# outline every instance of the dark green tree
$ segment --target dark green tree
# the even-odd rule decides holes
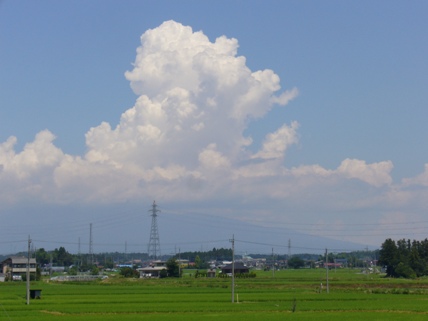
[[[49,263],[50,259],[50,256],[48,252],[46,252],[44,248],[41,248],[36,251],[35,256],[37,263],[42,266]]]
[[[104,268],[111,269],[114,267],[114,263],[111,257],[107,258],[105,258],[104,261]]]
[[[394,271],[395,271],[395,275],[400,277],[407,278],[416,278],[416,274],[412,268],[409,265],[402,262],[399,262]]]
[[[99,273],[99,269],[98,267],[94,265],[92,268],[90,273],[92,274],[90,275],[98,275]]]
[[[304,260],[297,256],[292,256],[288,261],[288,265],[290,268],[297,269],[304,267],[305,262],[304,261]]]
[[[198,254],[195,258],[195,268],[197,269],[201,268],[203,263]]]
[[[170,277],[179,277],[179,268],[177,260],[174,258],[170,258],[166,263],[167,271],[167,275]]]
[[[122,267],[120,270],[120,275],[121,275],[127,278],[137,278],[139,277],[139,273],[138,271],[133,269],[130,267]]]
[[[386,266],[386,275],[390,277],[396,277],[397,275],[395,269],[399,262],[399,256],[398,249],[396,244],[393,240],[389,238],[389,239],[385,240],[381,247],[379,261],[380,264]]]
[[[78,274],[78,270],[77,266],[73,266],[68,270],[68,274],[71,275],[76,275]]]
[[[73,264],[73,256],[69,253],[66,251],[64,247],[60,247],[59,249],[55,249],[53,253],[54,261],[58,266],[68,266],[72,264]]]
[[[168,275],[168,273],[166,269],[164,269],[160,271],[159,276],[161,278],[166,278]]]
[[[413,241],[411,249],[409,255],[409,260],[408,258],[410,268],[414,271],[415,275],[415,277],[419,277],[425,274],[425,269],[426,264],[425,261],[421,258],[420,253],[420,242],[416,241]]]
[[[427,266],[428,260],[428,240],[426,239],[422,241],[413,241],[402,239],[395,242],[388,238],[382,245],[380,252],[380,256],[379,260],[381,264],[386,266],[386,272],[387,276],[394,277],[414,278],[426,275],[428,274],[428,270]]]
[[[396,240],[397,250],[397,256],[398,260],[397,264],[400,262],[404,263],[405,265],[409,265],[409,258],[410,254],[411,246],[410,240],[401,239],[397,241]]]

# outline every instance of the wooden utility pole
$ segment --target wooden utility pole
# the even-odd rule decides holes
[[[325,260],[326,264],[326,292],[329,293],[329,282],[328,269],[329,271],[328,262],[328,252],[327,247],[325,252],[326,258]]]
[[[31,242],[30,235],[28,237],[28,247],[27,260],[26,279],[26,293],[27,305],[31,304],[30,303],[30,246]]]
[[[234,248],[234,244],[235,240],[234,239],[234,234],[231,240],[230,240],[232,244],[232,293],[231,302],[234,303],[234,298],[235,282],[234,277],[235,279],[235,271]]]
[[[274,254],[274,250],[272,247],[272,277],[275,277],[275,265]]]

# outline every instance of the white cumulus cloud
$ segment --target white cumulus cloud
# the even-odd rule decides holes
[[[392,178],[390,175],[393,165],[391,161],[385,161],[377,163],[369,164],[362,160],[350,159],[344,159],[338,169],[338,172],[348,178],[355,178],[365,182],[372,185],[379,187],[383,185],[392,183]]]
[[[424,171],[420,174],[415,177],[411,178],[407,178],[403,180],[404,185],[407,186],[418,185],[428,187],[428,163],[424,165]]]
[[[190,28],[173,21],[167,21],[157,28],[147,31],[142,35],[133,69],[125,73],[135,93],[140,95],[134,106],[122,114],[119,124],[116,128],[111,128],[109,124],[105,123],[91,129],[86,135],[88,151],[85,157],[87,161],[128,166],[132,164],[147,170],[157,167],[179,166],[190,172],[215,167],[235,164],[246,156],[246,148],[252,143],[252,139],[243,134],[250,121],[266,114],[274,104],[285,104],[297,94],[296,90],[276,94],[280,90],[279,77],[271,70],[262,70],[253,72],[245,65],[245,58],[237,55],[238,43],[236,39],[229,39],[223,36],[212,42],[201,32],[195,32]],[[284,126],[269,137],[265,147],[260,153],[260,158],[278,157],[278,153],[283,154],[288,145],[293,143],[297,122],[290,127]]]
[[[297,133],[298,124],[295,120],[290,126],[284,125],[276,131],[267,135],[263,144],[262,150],[251,157],[256,158],[268,159],[275,158],[284,157],[286,149],[291,145],[298,142]]]
[[[12,136],[0,145],[0,200],[14,203],[30,197],[37,197],[47,202],[110,202],[138,199],[143,195],[162,196],[164,200],[219,200],[232,198],[247,204],[260,200],[259,207],[267,200],[273,200],[280,208],[285,205],[308,212],[322,208],[329,209],[358,208],[391,203],[391,199],[400,200],[400,206],[412,200],[410,186],[428,186],[428,164],[423,173],[415,178],[404,180],[402,185],[394,184],[391,175],[393,165],[391,161],[368,162],[357,159],[344,159],[336,169],[328,169],[316,164],[304,164],[289,168],[285,166],[289,148],[299,141],[299,124],[296,120],[275,128],[266,128],[265,137],[258,151],[254,152],[253,139],[246,131],[251,123],[265,116],[273,108],[285,105],[299,94],[296,88],[281,90],[279,76],[272,70],[250,70],[244,57],[238,55],[239,44],[236,39],[221,36],[212,41],[202,32],[173,21],[167,21],[156,28],[146,31],[142,36],[133,67],[124,74],[137,96],[135,104],[120,115],[117,126],[104,122],[88,130],[85,135],[87,151],[84,155],[67,155],[54,145],[55,136],[48,130],[42,131],[19,152],[15,151],[17,139]]]

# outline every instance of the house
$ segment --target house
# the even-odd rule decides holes
[[[328,267],[329,269],[340,268],[342,267],[342,263],[325,263],[324,261],[324,267]]]
[[[212,269],[208,269],[207,272],[207,277],[214,278],[216,277],[216,269],[210,268]]]
[[[42,270],[44,271],[42,272],[48,272],[48,274],[57,273],[61,273],[65,272],[66,269],[65,266],[53,266],[50,264],[46,264],[48,265],[43,266]]]
[[[7,279],[12,280],[14,279],[17,280],[21,279],[23,275],[25,275],[27,271],[28,258],[22,256],[18,257],[17,255],[12,257],[8,258],[1,263],[2,267],[2,272],[6,277]],[[30,264],[29,269],[30,273],[36,273],[36,258],[30,258]]]
[[[346,259],[335,259],[334,262],[338,264],[341,264],[341,267],[347,267],[348,265],[348,260]]]
[[[162,261],[158,260],[150,263],[149,266],[137,269],[140,273],[140,278],[155,277],[160,277],[160,274],[162,270],[166,270],[167,269],[166,265],[166,261]]]
[[[185,268],[189,267],[189,260],[185,259],[177,259],[176,261],[179,265],[180,268]]]
[[[246,266],[245,266],[243,262],[235,262],[234,265],[234,270],[235,274],[249,273],[249,268]],[[221,268],[221,273],[226,274],[231,274],[232,272],[232,264],[228,264],[222,267]]]

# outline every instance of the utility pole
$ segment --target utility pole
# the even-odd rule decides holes
[[[366,261],[366,273],[368,279],[369,277],[369,271],[370,273],[369,266],[369,261],[368,250],[368,246],[366,246],[366,256],[367,254]]]
[[[93,259],[93,244],[92,227],[92,223],[90,223],[90,230],[89,247],[89,252],[90,262],[91,266],[92,266],[94,262]]]
[[[275,267],[274,252],[272,247],[272,277],[276,276],[275,275]]]
[[[30,303],[30,246],[31,242],[30,235],[28,237],[28,249],[27,260],[26,279],[26,293],[27,305],[31,304]]]
[[[235,281],[234,279],[235,275],[235,271],[234,248],[235,239],[234,238],[234,234],[231,240],[229,240],[232,244],[232,293],[231,302],[234,303],[234,297]]]
[[[181,251],[179,247],[179,259],[178,263],[179,269],[179,279],[181,276]]]
[[[124,263],[126,264],[128,260],[127,251],[127,241],[125,241],[125,262]]]
[[[78,239],[78,264],[77,264],[80,268],[81,264],[81,249],[80,236]]]
[[[328,294],[329,292],[329,282],[328,269],[329,271],[328,262],[328,252],[327,247],[325,253],[326,259],[325,257],[326,267],[326,290]]]

